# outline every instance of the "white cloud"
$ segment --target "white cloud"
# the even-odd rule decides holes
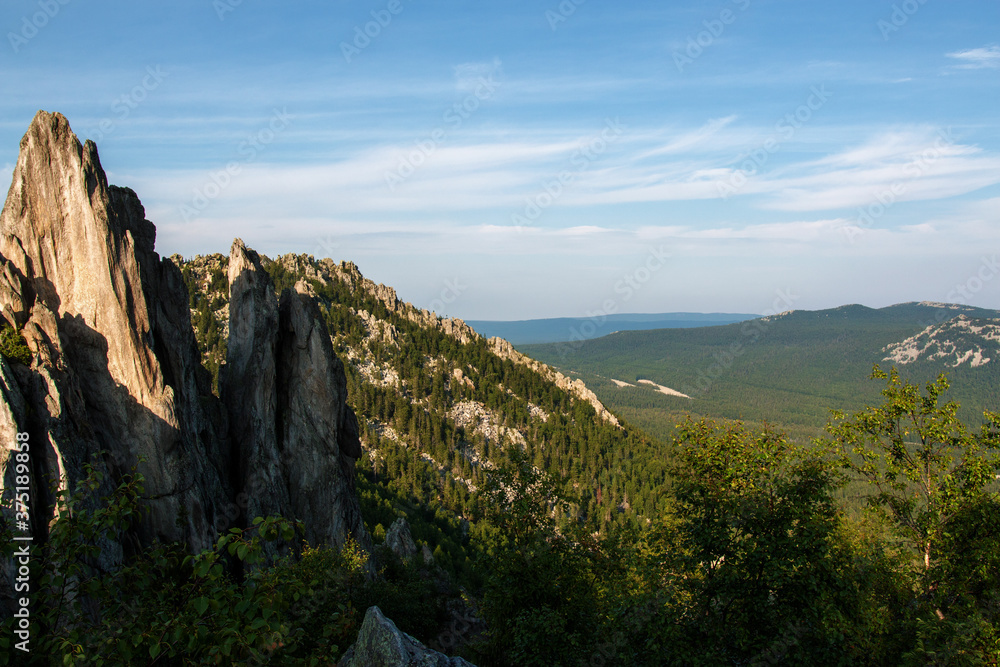
[[[958,143],[952,136],[927,130],[890,131],[860,146],[846,149],[820,159],[791,164],[751,179],[737,194],[764,194],[769,196],[766,206],[771,209],[794,211],[833,210],[867,205],[891,196],[893,202],[940,199],[968,193],[1000,182],[1000,156],[987,153],[977,146]]]
[[[731,115],[723,118],[711,120],[701,127],[693,131],[687,132],[672,139],[663,145],[641,153],[634,157],[638,160],[659,155],[673,154],[688,151],[704,143],[706,139],[714,135],[737,119],[737,115]]]
[[[1000,68],[1000,46],[994,45],[992,46],[977,48],[954,52],[946,54],[947,57],[960,61],[961,63],[953,67],[959,69],[977,69]]]

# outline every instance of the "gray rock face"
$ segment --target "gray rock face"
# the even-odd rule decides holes
[[[405,518],[401,517],[395,520],[386,533],[385,544],[394,554],[404,561],[408,560],[419,551],[412,537],[408,523]]]
[[[342,364],[334,353],[329,335],[309,285],[301,282],[275,299],[272,281],[261,265],[259,256],[238,240],[233,243],[229,263],[230,291],[229,340],[226,369],[219,382],[232,426],[232,469],[238,473],[233,485],[246,495],[249,516],[276,514],[302,519],[310,544],[342,545],[350,535],[370,554],[371,542],[363,523],[355,491],[354,460],[361,454],[357,418],[346,402],[346,378]]]
[[[306,538],[313,544],[321,543],[341,545],[350,534],[370,553],[371,543],[361,516],[355,489],[354,461],[362,455],[356,415],[346,403],[347,385],[344,367],[333,351],[330,335],[319,311],[315,297],[307,283],[299,282],[293,290],[286,289],[282,294],[279,307],[280,332],[278,370],[280,438],[293,513],[306,521]]]
[[[303,521],[311,544],[341,545],[350,535],[371,552],[354,489],[353,460],[361,455],[357,418],[346,404],[346,378],[306,284],[284,293],[280,306],[256,254],[237,240],[228,263],[232,295],[227,371],[223,376],[223,402],[212,395],[210,377],[200,363],[183,279],[176,265],[154,252],[155,231],[134,191],[108,185],[95,144],[81,145],[64,116],[39,111],[26,133],[0,220],[0,317],[21,329],[33,358],[29,366],[0,359],[0,486],[5,509],[12,499],[15,473],[8,447],[18,432],[28,432],[31,449],[31,524],[39,543],[52,518],[53,488],[75,488],[92,462],[105,480],[92,502],[95,506],[134,466],[145,478],[144,513],[134,533],[102,546],[98,566],[111,571],[134,549],[157,541],[185,543],[196,552],[212,547],[221,530],[259,515],[278,514]],[[0,601],[10,596],[4,578],[0,576]]]
[[[231,445],[228,467],[233,487],[241,501],[237,523],[246,526],[251,517],[284,514],[290,505],[287,488],[282,473],[282,461],[276,434],[277,404],[276,350],[278,337],[278,308],[271,279],[261,266],[259,256],[236,238],[232,246],[229,261],[230,302],[229,331],[226,365],[220,373],[219,389],[229,417]]]
[[[344,654],[337,667],[476,667],[461,657],[449,657],[428,648],[412,637],[400,631],[391,620],[385,617],[377,606],[372,606],[367,611],[356,643]]]
[[[47,527],[46,507],[51,507],[50,483],[73,486],[83,477],[83,466],[102,451],[96,467],[106,473],[106,493],[120,474],[135,465],[145,477],[148,515],[139,528],[139,541],[148,543],[155,539],[187,542],[194,548],[206,548],[214,541],[218,502],[228,495],[214,463],[221,452],[220,424],[213,422],[202,406],[212,401],[207,378],[199,363],[182,279],[176,266],[154,253],[155,229],[133,191],[108,185],[95,144],[81,145],[63,115],[38,112],[24,137],[8,196],[0,217],[0,306],[7,322],[24,325],[23,333],[34,358],[30,369],[15,369],[27,409],[26,416],[15,416],[18,428],[31,433],[36,531]],[[102,556],[108,566],[121,555],[108,552]]]

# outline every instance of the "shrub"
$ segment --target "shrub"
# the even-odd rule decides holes
[[[8,324],[4,324],[0,332],[0,353],[6,359],[19,362],[25,365],[30,365],[32,357],[31,353],[25,341],[20,332]]]

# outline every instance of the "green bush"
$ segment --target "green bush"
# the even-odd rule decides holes
[[[18,362],[25,365],[30,365],[32,357],[29,349],[24,339],[18,331],[8,324],[4,324],[0,332],[0,353],[6,359]]]
[[[257,518],[249,530],[234,528],[220,536],[214,547],[197,554],[188,553],[179,545],[155,545],[111,572],[102,571],[95,562],[103,547],[122,540],[139,514],[139,499],[144,491],[140,474],[126,475],[115,491],[92,510],[86,504],[102,483],[102,475],[90,467],[77,492],[58,494],[57,514],[46,543],[33,546],[31,559],[33,640],[27,662],[12,646],[12,618],[5,623],[0,636],[0,664],[49,664],[55,656],[65,665],[200,664],[256,664],[315,665],[331,663],[355,639],[357,614],[349,602],[350,588],[358,582],[365,563],[357,548],[350,545],[341,551],[305,548],[301,560],[286,559],[265,568],[264,543],[295,538],[295,524],[279,517]],[[240,579],[231,573],[233,563],[242,563],[247,574]],[[5,534],[4,551],[8,558],[14,543]]]

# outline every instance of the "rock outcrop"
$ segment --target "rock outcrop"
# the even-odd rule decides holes
[[[235,524],[249,525],[255,516],[277,514],[302,521],[311,544],[341,545],[350,535],[371,552],[354,489],[353,461],[361,455],[358,421],[346,402],[346,378],[308,287],[304,283],[283,294],[280,305],[256,255],[237,240],[227,266],[232,284],[228,374],[221,400],[212,394],[211,378],[200,362],[183,277],[175,264],[154,252],[155,231],[134,191],[109,185],[93,142],[81,145],[63,115],[38,112],[24,137],[8,196],[0,217],[0,317],[21,331],[32,357],[29,364],[0,358],[0,491],[5,508],[10,508],[16,479],[9,445],[20,431],[30,434],[31,527],[37,542],[43,541],[53,513],[55,489],[75,489],[91,463],[105,480],[89,502],[95,506],[134,467],[145,477],[142,518],[131,533],[101,545],[97,566],[113,570],[134,550],[158,541],[184,543],[192,550],[210,549],[221,531]],[[9,576],[0,583],[0,598],[9,598]]]
[[[491,350],[499,357],[527,367],[537,372],[544,378],[554,383],[560,388],[572,395],[591,404],[599,416],[606,421],[616,426],[620,425],[618,419],[609,411],[605,407],[594,393],[579,379],[573,380],[543,363],[526,356],[516,350],[509,341],[498,337],[493,337],[488,340]]]
[[[272,260],[265,257],[259,258],[265,267],[272,261],[290,273],[328,284],[334,281],[344,283],[353,292],[367,295],[381,302],[389,312],[408,320],[423,328],[434,329],[463,343],[482,340],[481,336],[461,319],[441,317],[400,300],[392,288],[365,278],[353,262],[343,261],[338,263],[328,258],[317,260],[308,255],[285,254]],[[500,357],[532,369],[575,397],[591,404],[602,419],[617,426],[619,421],[601,402],[582,380],[572,380],[549,366],[517,352],[508,341],[496,337],[488,341],[492,351]],[[391,324],[364,310],[359,310],[357,314],[364,322],[370,333],[386,344],[399,347],[399,334]],[[356,364],[370,382],[398,386],[398,378],[394,378],[392,373],[384,374],[369,361],[361,360]],[[202,269],[226,261],[220,254],[195,259]],[[461,369],[455,369],[455,380],[474,388],[473,381],[466,377]],[[228,327],[224,310],[219,324],[224,331]],[[0,276],[0,294],[3,289],[3,282]]]
[[[337,263],[330,259],[323,259],[316,262],[318,269],[312,265],[310,255],[286,255],[274,260],[290,271],[303,272],[308,276],[322,280],[334,278],[344,281],[353,291],[361,291],[382,302],[388,311],[410,320],[422,327],[436,329],[462,343],[483,339],[480,335],[461,319],[439,317],[435,313],[420,309],[400,299],[392,288],[365,278],[354,263],[345,261]],[[600,417],[615,426],[619,425],[618,419],[608,410],[582,380],[572,380],[547,365],[517,352],[509,342],[500,338],[491,338],[488,342],[492,351],[500,357],[534,370],[570,394],[591,404]]]
[[[403,561],[407,561],[417,553],[418,549],[412,537],[408,523],[405,518],[400,517],[395,520],[386,533],[385,540],[385,546]]]
[[[345,654],[337,667],[476,667],[461,657],[450,657],[430,649],[411,636],[400,631],[392,621],[385,617],[377,606],[372,606],[367,611],[356,642]]]
[[[1000,358],[1000,320],[981,318],[971,318],[962,314],[943,323],[929,326],[919,333],[900,342],[889,344],[881,350],[888,354],[882,359],[901,366],[921,361],[931,361],[955,368],[968,364],[973,368],[986,365]]]
[[[220,373],[220,392],[229,416],[231,445],[228,462],[231,483],[239,498],[244,499],[237,522],[246,526],[249,517],[279,514],[290,505],[287,486],[282,474],[283,463],[277,440],[277,387],[276,354],[279,324],[277,302],[270,277],[261,267],[259,257],[238,239],[232,245],[228,267],[230,288],[229,327],[226,364]]]
[[[134,466],[145,476],[147,516],[137,530],[140,542],[184,540],[194,548],[206,548],[214,541],[217,514],[229,491],[215,466],[221,454],[223,424],[213,417],[210,387],[199,363],[183,283],[177,267],[154,252],[155,229],[133,191],[108,185],[95,144],[81,145],[63,115],[38,112],[22,140],[10,190],[0,218],[0,306],[7,322],[20,327],[34,358],[30,368],[14,368],[27,410],[21,416],[8,386],[3,393],[20,430],[30,433],[33,471],[34,530],[45,531],[52,501],[51,484],[75,486],[90,461],[106,476],[105,493],[122,474]],[[111,549],[101,553],[108,566],[122,556]]]
[[[279,302],[275,297],[273,284],[258,255],[237,239],[232,246],[228,266],[231,287],[227,363],[220,378],[220,388],[232,426],[231,468],[234,472],[233,485],[247,502],[245,518],[275,514],[302,519],[310,544],[342,545],[350,535],[369,553],[372,544],[363,523],[355,491],[354,462],[361,454],[357,417],[346,403],[346,378],[343,366],[333,351],[330,336],[309,286],[303,282],[283,292]]]

